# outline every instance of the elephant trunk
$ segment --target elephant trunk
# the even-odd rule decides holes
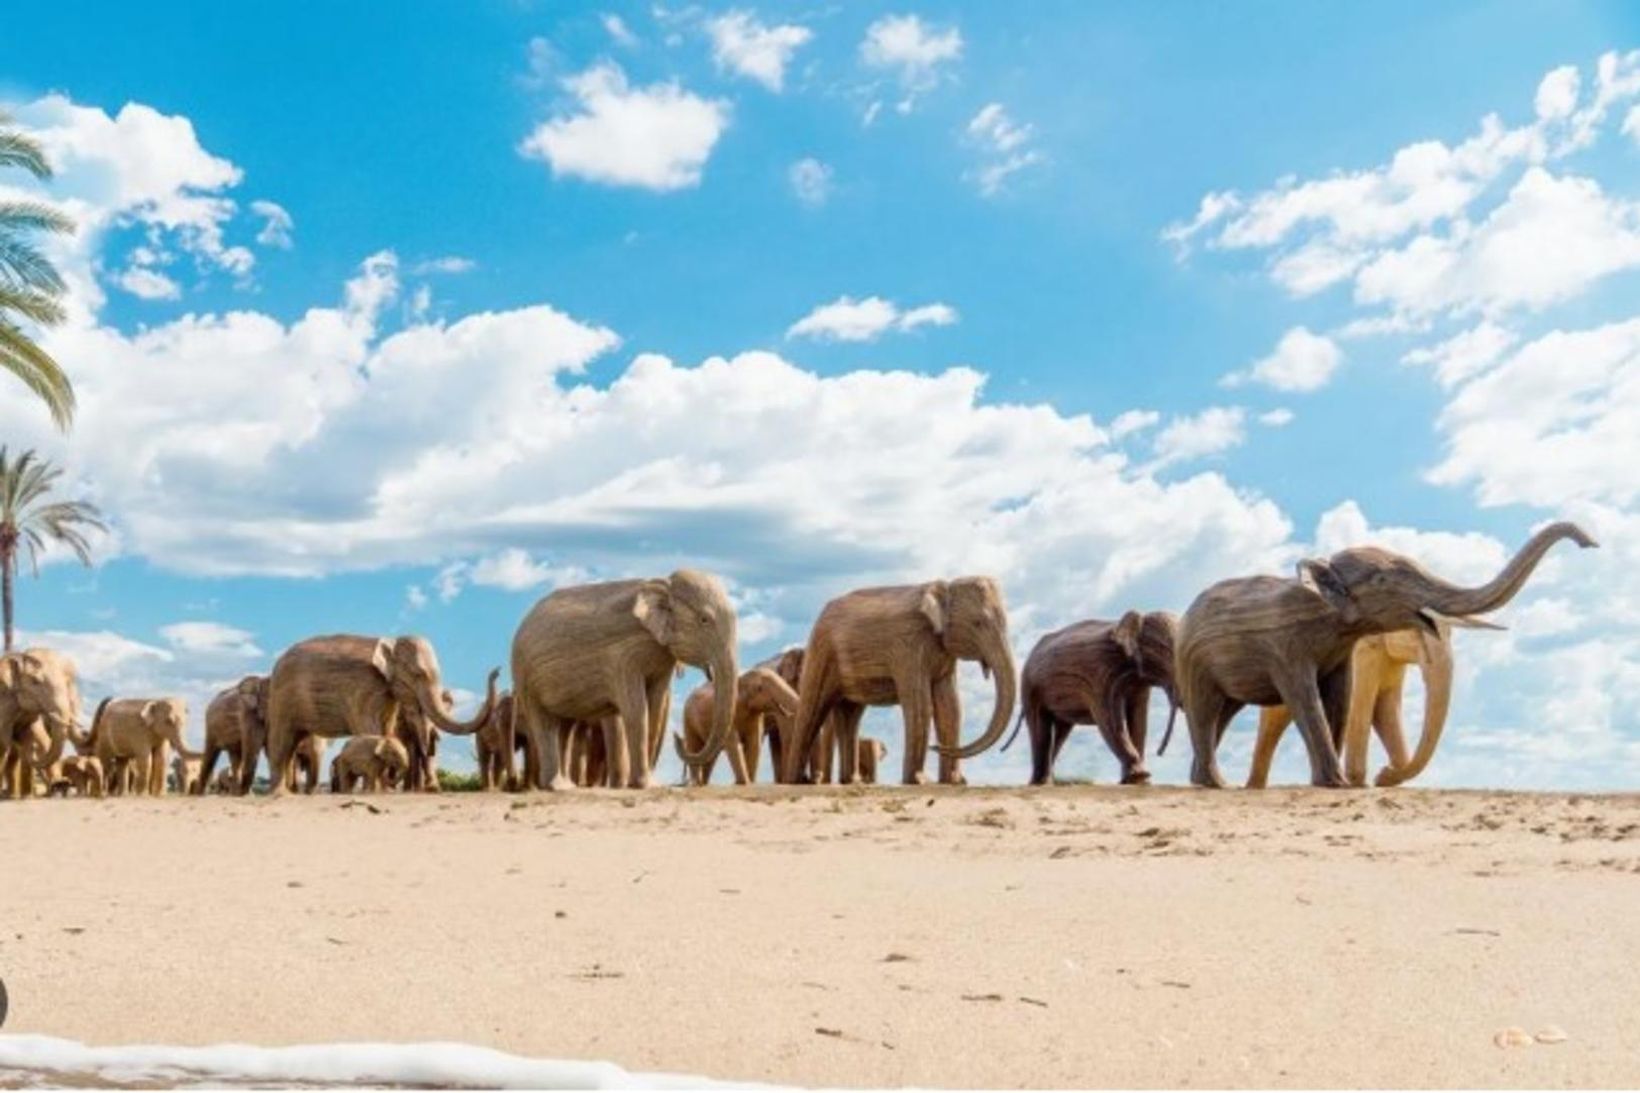
[[[1474,588],[1464,588],[1433,578],[1429,578],[1430,587],[1426,600],[1427,605],[1442,614],[1457,617],[1489,613],[1508,603],[1518,592],[1550,548],[1561,539],[1570,539],[1583,548],[1596,547],[1596,542],[1574,523],[1562,521],[1548,525],[1531,537],[1491,582]]]
[[[457,720],[444,704],[443,696],[438,688],[430,681],[417,698],[423,710],[439,731],[453,735],[471,735],[480,729],[488,722],[497,701],[497,682],[500,671],[497,667],[489,673],[485,702],[472,718],[466,721]]]
[[[738,670],[732,648],[719,654],[711,663],[711,675],[714,692],[714,702],[710,736],[699,753],[682,754],[683,761],[690,766],[702,766],[714,760],[727,744],[732,730],[738,687]],[[653,731],[662,731],[658,725]]]
[[[1012,655],[1004,640],[998,640],[988,655],[980,661],[993,677],[996,700],[988,726],[979,738],[969,744],[953,748],[937,745],[940,755],[960,759],[968,759],[980,755],[995,745],[1006,730],[1013,715],[1017,694],[1017,675]]]
[[[43,719],[50,738],[50,745],[42,764],[45,768],[53,766],[61,760],[65,746],[71,740],[78,729],[74,716],[62,717],[55,715],[48,715]],[[84,738],[89,738],[88,732]]]
[[[1417,776],[1425,769],[1435,753],[1445,725],[1450,704],[1453,676],[1453,662],[1450,632],[1443,627],[1440,635],[1425,635],[1421,667],[1426,691],[1423,725],[1419,741],[1412,758],[1404,769],[1387,766],[1376,776],[1375,784],[1380,787],[1396,786]]]

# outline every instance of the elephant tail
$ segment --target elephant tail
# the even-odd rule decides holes
[[[1021,727],[1025,721],[1026,713],[1025,709],[1022,704],[1021,710],[1012,731],[1007,739],[1002,745],[1000,750],[1006,752],[1011,746],[1017,737]]]
[[[1167,725],[1157,750],[1158,757],[1164,755],[1172,736],[1179,708],[1179,703],[1170,701],[1170,711]]]
[[[112,695],[101,700],[95,710],[89,731],[83,739],[84,743],[77,739],[75,743],[77,747],[83,747],[88,751],[94,750],[99,739],[100,728],[107,707],[113,700]]]

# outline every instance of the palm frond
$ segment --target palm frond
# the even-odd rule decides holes
[[[41,145],[34,139],[21,131],[10,128],[0,128],[0,167],[17,167],[28,171],[37,178],[44,179],[52,176],[52,169]],[[10,118],[0,117],[0,126],[6,125]]]
[[[51,293],[47,294],[31,288],[16,286],[8,283],[4,273],[4,257],[0,254],[0,318],[10,318],[15,314],[44,326],[57,325],[65,316],[64,310]],[[4,243],[0,242],[0,251]]]
[[[0,313],[0,370],[9,371],[45,402],[53,420],[59,429],[66,430],[72,422],[75,408],[75,396],[68,378],[53,358],[41,349],[16,326]]]
[[[75,222],[65,213],[45,203],[34,201],[0,201],[0,228],[6,231],[72,234],[76,229]]]
[[[9,543],[0,563],[16,571],[18,545],[27,553],[31,569],[37,576],[40,557],[52,542],[65,546],[86,566],[92,563],[92,550],[88,530],[108,531],[97,505],[83,500],[44,500],[63,475],[62,469],[41,458],[30,448],[14,458],[8,448],[0,445],[0,532],[0,542]]]

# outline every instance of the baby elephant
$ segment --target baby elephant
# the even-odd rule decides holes
[[[354,736],[348,739],[331,764],[331,791],[338,794],[355,792],[355,787],[361,785],[364,792],[379,792],[402,781],[410,765],[410,757],[405,745],[392,737],[371,734]]]
[[[74,755],[65,757],[58,764],[59,778],[54,780],[54,788],[58,785],[73,790],[77,796],[100,798],[104,796],[104,771],[100,761],[95,755]]]

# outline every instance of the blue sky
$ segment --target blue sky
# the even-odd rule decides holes
[[[1041,630],[1131,607],[1181,609],[1207,583],[1369,538],[1410,550],[1453,577],[1480,576],[1542,520],[1573,515],[1604,540],[1601,555],[1559,558],[1506,614],[1510,635],[1463,635],[1461,690],[1434,782],[1544,786],[1628,786],[1640,772],[1640,644],[1635,461],[1640,419],[1640,111],[1640,14],[1621,4],[1129,5],[511,4],[327,4],[322,24],[298,9],[54,4],[0,42],[0,99],[56,153],[61,177],[45,191],[86,226],[59,254],[75,287],[74,319],[49,338],[79,383],[84,407],[74,435],[57,439],[20,391],[0,403],[0,434],[58,457],[117,525],[94,572],[57,564],[21,589],[21,626],[77,653],[89,696],[168,689],[200,699],[306,633],[426,632],[458,688],[505,657],[515,621],[552,583],[705,564],[731,581],[752,656],[801,640],[820,602],[855,585],[988,570],[1005,583],[1021,658]],[[1067,773],[1111,774],[1090,732],[1065,759]],[[981,774],[1010,780],[1024,768],[1018,751],[982,762]],[[1226,770],[1239,770],[1251,732],[1231,738]],[[984,719],[984,689],[973,672],[969,718]],[[1304,765],[1292,741],[1277,773]]]

